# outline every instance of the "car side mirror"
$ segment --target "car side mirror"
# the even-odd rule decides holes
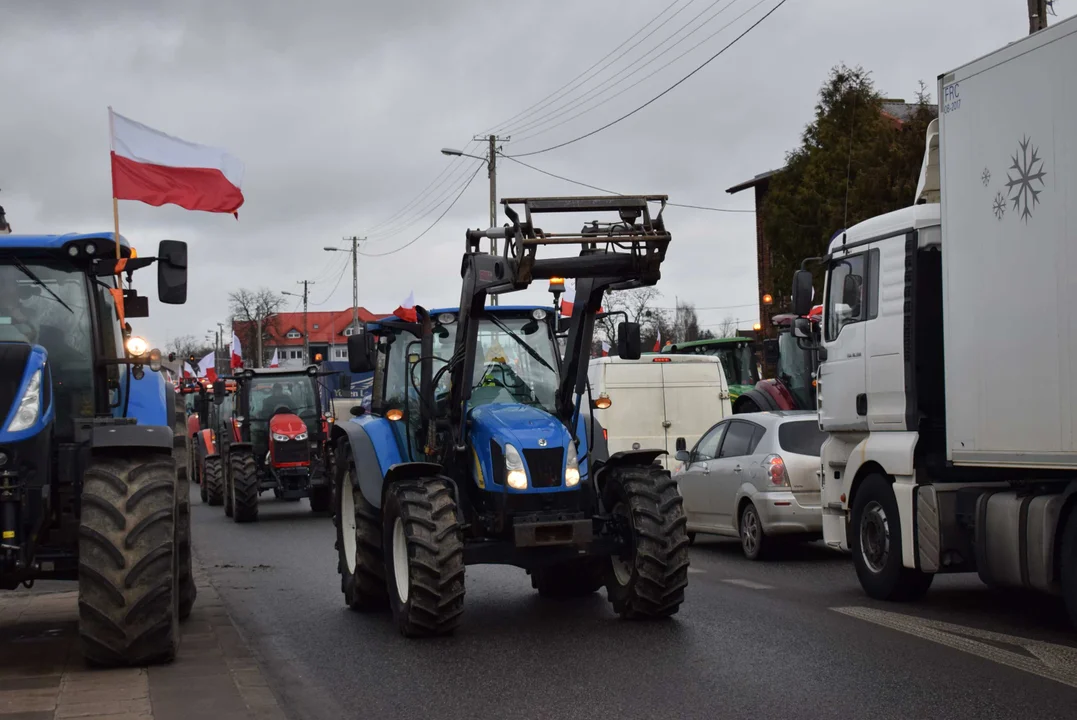
[[[617,333],[617,346],[618,356],[623,359],[630,360],[636,360],[640,358],[642,346],[640,324],[633,322],[622,322],[618,324]]]
[[[186,302],[187,292],[187,267],[188,261],[187,246],[186,242],[171,240],[162,240],[159,244],[157,261],[158,267],[158,289],[159,301],[166,304],[182,304]]]
[[[684,437],[677,437],[675,443],[675,448],[678,453],[682,451],[686,451],[687,447],[686,440]]]
[[[793,335],[797,338],[811,338],[811,322],[808,318],[802,317],[797,317],[793,323]]]
[[[799,270],[794,275],[792,294],[792,310],[794,314],[801,316],[807,316],[811,310],[813,298],[813,280],[812,273],[807,270]]]
[[[353,373],[364,373],[373,371],[375,367],[376,353],[375,336],[365,332],[358,334],[349,336],[347,341],[349,360],[349,370]]]
[[[678,450],[675,455],[675,460],[682,463],[686,463],[686,464],[690,462],[690,453],[686,450]]]

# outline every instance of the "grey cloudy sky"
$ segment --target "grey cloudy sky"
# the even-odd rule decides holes
[[[429,1],[142,0],[0,0],[0,199],[16,232],[62,232],[112,229],[106,107],[186,140],[227,148],[247,165],[240,218],[120,202],[121,231],[147,255],[162,237],[189,242],[192,282],[186,307],[159,307],[137,329],[158,345],[179,334],[202,335],[227,317],[227,292],[241,285],[299,292],[298,280],[312,279],[312,309],[343,309],[351,304],[347,255],[322,251],[348,234],[370,235],[366,253],[384,253],[410,241],[439,215],[470,171],[462,160],[425,203],[400,213],[450,162],[438,149],[465,146],[473,135],[511,118],[559,88],[616,47],[627,50],[621,59],[565,97],[511,125],[507,153],[534,151],[588,132],[646,101],[712,55],[779,0],[682,0],[659,21],[681,12],[636,48],[624,41],[652,19],[670,0]],[[921,78],[933,89],[937,75],[1027,34],[1026,0],[791,0],[709,67],[639,114],[585,141],[523,160],[547,171],[622,192],[666,193],[676,202],[752,210],[751,193],[728,197],[725,188],[781,164],[811,116],[818,88],[835,63],[862,64],[887,96],[912,99]],[[666,218],[674,238],[660,284],[666,306],[679,297],[698,304],[703,325],[717,325],[728,315],[752,325],[756,292],[753,216],[668,208]],[[457,304],[464,229],[487,225],[487,185],[484,170],[438,226],[404,252],[360,259],[360,303],[373,311],[391,311],[412,290],[425,306]],[[503,160],[499,169],[499,195],[589,194],[584,190]],[[544,287],[518,294],[512,302],[549,300]],[[152,293],[153,273],[144,271],[135,286]],[[602,93],[596,86],[620,72],[622,83]],[[657,69],[714,32],[714,36],[662,70]],[[1057,22],[1077,5],[1061,0]],[[660,58],[658,54],[695,29],[693,34]]]

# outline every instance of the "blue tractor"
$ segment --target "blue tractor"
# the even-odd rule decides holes
[[[41,579],[78,581],[79,629],[84,656],[95,665],[134,665],[171,660],[179,642],[178,621],[190,613],[195,597],[190,554],[190,524],[186,469],[176,458],[186,458],[185,438],[174,439],[177,414],[175,390],[160,373],[161,353],[130,332],[126,319],[148,316],[148,299],[129,288],[134,270],[158,263],[158,298],[165,303],[185,303],[187,254],[185,242],[162,240],[156,257],[141,258],[121,236],[118,254],[114,233],[53,235],[0,234],[0,589],[14,589]]]
[[[338,566],[346,602],[355,611],[390,607],[396,624],[405,637],[443,635],[457,628],[463,609],[466,564],[504,563],[526,569],[540,595],[565,597],[590,594],[605,586],[615,613],[631,619],[665,618],[676,613],[683,601],[689,564],[686,520],[677,484],[655,461],[665,451],[652,449],[607,455],[602,430],[590,410],[609,407],[609,397],[592,398],[586,379],[596,319],[605,291],[655,285],[670,239],[660,213],[652,217],[649,203],[666,204],[665,195],[609,198],[545,198],[502,201],[512,225],[467,233],[460,307],[442,310],[415,309],[416,317],[384,319],[348,339],[351,372],[374,372],[371,410],[352,408],[354,418],[333,428]],[[577,294],[561,350],[556,313],[549,307],[487,306],[487,296],[523,290],[535,279],[577,278]],[[618,212],[619,220],[596,234],[594,224],[577,233],[550,234],[532,224],[537,213]],[[618,354],[629,359],[640,356],[640,327],[625,321],[618,326]],[[576,245],[580,253],[567,257],[535,258],[538,247]],[[501,255],[480,251],[482,238],[505,239]]]

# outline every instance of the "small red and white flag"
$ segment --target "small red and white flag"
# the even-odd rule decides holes
[[[602,353],[602,357],[608,357],[611,346],[608,342],[604,341],[601,343]]]
[[[560,300],[560,312],[562,316],[571,316],[573,309],[575,294],[574,287],[566,287],[566,289]]]
[[[660,327],[657,331],[657,336],[656,341],[653,348],[653,352],[658,353],[661,349],[661,332]]]
[[[182,378],[190,378],[195,377],[193,370],[185,360],[182,364]]]
[[[198,362],[198,369],[197,378],[205,378],[213,383],[217,378],[217,374],[215,368],[215,352],[211,351]]]
[[[270,361],[269,368],[279,368],[279,360],[278,349],[274,348],[274,353]]]
[[[114,199],[139,201],[154,206],[174,204],[189,210],[236,214],[244,199],[240,188],[244,173],[243,163],[223,150],[193,143],[171,136],[113,112],[110,107],[111,162]]]
[[[236,368],[243,367],[242,350],[241,344],[237,334],[233,332],[231,347],[231,356],[230,367],[234,369]]]
[[[394,316],[406,322],[414,323],[417,322],[417,314],[415,310],[414,292],[412,290],[407,298],[393,313]]]

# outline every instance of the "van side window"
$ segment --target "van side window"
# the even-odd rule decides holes
[[[878,317],[879,284],[878,284],[880,253],[875,249],[868,252],[841,258],[833,261],[827,286],[825,329],[827,341],[834,341],[844,326]]]

